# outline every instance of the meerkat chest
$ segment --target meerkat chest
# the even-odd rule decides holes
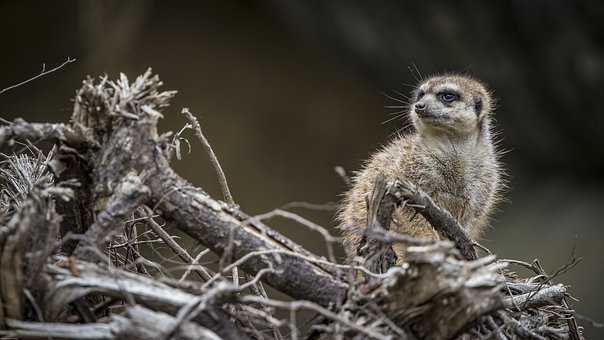
[[[474,198],[481,189],[477,185],[482,181],[478,178],[475,164],[468,164],[467,160],[453,157],[449,158],[444,158],[434,159],[426,165],[426,171],[421,185],[432,197],[438,205],[446,209],[461,223],[465,223],[474,215],[476,207],[474,203]]]

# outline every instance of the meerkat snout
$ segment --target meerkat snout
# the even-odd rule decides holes
[[[421,102],[419,102],[414,105],[415,110],[417,113],[424,112],[424,111],[426,108],[426,107],[425,103]]]

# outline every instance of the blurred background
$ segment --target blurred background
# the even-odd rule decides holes
[[[501,257],[531,261],[537,257],[550,273],[567,263],[573,254],[584,259],[577,267],[554,280],[569,284],[579,313],[604,322],[604,226],[602,220],[604,204],[604,113],[600,108],[604,93],[604,4],[597,1],[565,1],[561,0],[481,2],[463,1],[288,1],[0,1],[0,35],[3,41],[0,56],[0,90],[39,73],[44,62],[48,68],[61,64],[68,56],[78,60],[54,73],[0,95],[0,118],[11,119],[19,117],[32,121],[68,121],[72,108],[71,98],[85,76],[107,74],[113,79],[122,71],[132,78],[151,67],[165,81],[165,88],[179,91],[161,126],[163,130],[177,130],[186,123],[179,113],[183,106],[198,114],[203,128],[220,159],[236,201],[250,214],[262,213],[296,200],[315,203],[337,202],[346,187],[333,170],[335,165],[354,171],[368,155],[385,142],[406,122],[400,120],[385,123],[391,116],[383,106],[397,104],[383,94],[408,93],[419,77],[445,71],[466,72],[487,82],[498,98],[496,129],[501,133],[501,148],[510,151],[503,157],[511,187],[483,243]],[[222,196],[214,173],[196,138],[190,138],[194,150],[175,165],[181,174],[216,197]],[[273,227],[320,255],[325,249],[319,236],[288,221],[273,221]],[[333,211],[293,210],[329,228],[334,226]],[[580,319],[589,339],[604,337],[604,331]]]

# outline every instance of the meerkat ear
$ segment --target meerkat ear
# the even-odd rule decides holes
[[[483,103],[481,98],[476,98],[474,102],[475,115],[479,117],[481,115],[483,107]]]

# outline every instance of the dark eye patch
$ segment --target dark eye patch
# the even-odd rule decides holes
[[[483,103],[481,98],[476,98],[478,99],[475,99],[474,107],[476,115],[479,116],[483,108]]]
[[[426,93],[422,90],[420,90],[417,92],[416,99],[418,100],[422,98],[425,94]]]

